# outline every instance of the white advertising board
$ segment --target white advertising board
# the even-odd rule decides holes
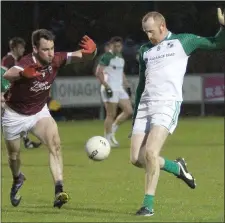
[[[62,107],[85,107],[98,106],[101,104],[100,91],[100,85],[97,79],[93,76],[94,77],[61,77],[57,78],[53,86],[52,90],[54,99],[58,100],[61,103]],[[184,102],[202,102],[202,78],[199,76],[187,76],[184,78],[183,93]],[[134,102],[135,95],[135,91],[138,84],[138,74],[133,76],[128,76],[128,81],[130,82],[133,93],[132,100]]]

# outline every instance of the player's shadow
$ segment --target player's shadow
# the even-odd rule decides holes
[[[71,215],[74,212],[76,212],[76,215],[79,215],[83,216],[84,212],[87,213],[104,214],[111,213],[118,214],[129,215],[131,214],[127,212],[113,210],[97,208],[90,208],[74,207],[70,207],[66,206],[62,208],[65,210],[70,211]],[[22,212],[29,214],[35,214],[39,213],[46,214],[60,214],[61,212],[57,210],[59,209],[54,209],[49,206],[50,207],[39,205],[35,205],[37,206],[21,206],[19,211]],[[6,209],[2,208],[2,212],[5,212],[18,213],[18,209],[10,209],[12,208]],[[80,211],[80,214],[79,213]]]
[[[129,214],[130,216],[130,213],[125,213],[122,211],[112,210],[97,208],[88,208],[82,207],[84,208],[80,207],[63,207],[67,210],[75,211],[84,212],[93,213],[91,212],[96,213],[105,213],[103,214],[107,213],[122,214],[128,215]]]
[[[126,213],[122,211],[113,210],[112,208],[112,210],[99,208],[90,208],[80,207],[76,207],[64,206],[63,209],[73,212],[74,211],[75,211],[77,215],[79,211],[80,212],[82,213],[81,215],[83,215],[83,213],[81,212],[92,213],[104,213],[104,214],[108,213],[121,214],[130,215],[130,213]],[[49,208],[48,206],[48,209],[46,206],[38,205],[34,206],[36,207],[32,207],[30,208],[39,209],[44,209],[45,211],[46,207],[49,211],[50,206]],[[32,212],[34,213],[37,211],[35,210]],[[48,213],[47,211],[46,213]]]
[[[22,166],[27,167],[49,167],[49,164],[25,164]],[[83,168],[86,166],[84,165],[70,164],[64,164],[64,167],[70,167]],[[8,163],[2,163],[1,166],[8,167]]]
[[[3,212],[7,212],[14,213],[23,212],[27,214],[33,214],[31,215],[39,213],[42,214],[50,214],[54,215],[56,214],[60,214],[60,212],[57,212],[59,211],[52,209],[54,210],[49,210],[49,209],[45,210],[41,209],[42,210],[38,210],[36,206],[36,209],[35,207],[31,207],[35,209],[35,210],[30,209],[30,207],[20,207],[19,211],[17,210],[19,209],[3,209],[3,207],[1,211]],[[45,208],[46,209],[46,205]]]

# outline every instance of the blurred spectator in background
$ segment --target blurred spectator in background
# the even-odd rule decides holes
[[[104,53],[112,51],[112,44],[110,41],[108,42],[104,45]]]
[[[125,73],[126,72],[128,74],[137,74],[138,72],[138,64],[136,59],[136,55],[139,48],[139,45],[134,42],[131,38],[126,38],[124,42],[124,45],[123,54],[126,61]]]
[[[9,42],[9,46],[10,52],[7,53],[2,59],[2,66],[6,67],[8,69],[15,65],[15,64],[23,55],[25,51],[25,42],[22,38],[18,37],[13,37]]]
[[[108,52],[111,52],[112,50],[112,42],[111,44],[109,40],[108,42],[106,42],[104,46],[104,50],[105,51],[101,52],[100,53],[95,59],[94,65],[93,67],[93,71],[95,74],[96,68],[99,62],[101,57],[102,57],[102,55]]]

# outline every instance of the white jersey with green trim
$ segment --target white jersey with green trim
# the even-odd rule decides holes
[[[136,90],[135,101],[135,105],[133,119],[136,117],[139,104],[141,102],[156,100],[163,100],[182,101],[182,86],[189,56],[197,49],[210,50],[225,50],[225,30],[224,26],[222,26],[215,36],[209,37],[204,37],[188,33],[174,34],[169,31],[166,38],[160,43],[155,46],[149,42],[146,44],[142,45],[139,51],[139,82]]]
[[[125,62],[122,56],[123,55],[115,55],[110,52],[108,52],[103,55],[98,63],[105,66],[104,72],[104,76],[105,80],[107,83],[112,89],[113,90],[121,90],[123,87],[123,80],[124,68]]]
[[[171,100],[182,101],[182,89],[183,81],[186,70],[189,55],[187,56],[182,46],[181,42],[177,39],[170,39],[171,35],[170,31],[166,39],[160,43],[143,52],[143,59],[145,62],[146,69],[145,72],[145,88],[142,94],[141,101],[155,100]]]

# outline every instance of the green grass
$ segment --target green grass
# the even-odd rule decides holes
[[[62,143],[64,158],[64,166],[65,189],[70,195],[71,201],[59,210],[52,207],[54,189],[48,165],[48,154],[45,148],[30,150],[21,149],[22,163],[22,171],[26,174],[27,180],[20,192],[23,198],[19,207],[12,207],[9,200],[9,192],[11,185],[11,175],[7,165],[7,158],[4,145],[2,151],[2,222],[142,222],[166,222],[224,222],[224,119],[218,118],[192,119],[181,119],[175,133],[168,140],[163,150],[162,155],[170,159],[174,159],[179,156],[185,157],[189,168],[197,180],[197,188],[193,190],[188,188],[184,183],[168,173],[162,172],[160,178],[155,201],[155,214],[152,218],[134,216],[135,211],[139,208],[142,202],[144,193],[144,171],[134,167],[129,163],[129,141],[127,137],[131,125],[129,121],[120,128],[117,137],[121,144],[121,148],[112,150],[109,158],[102,162],[95,162],[88,159],[84,151],[84,142],[93,135],[102,135],[103,122],[94,121],[59,123],[59,127]]]

